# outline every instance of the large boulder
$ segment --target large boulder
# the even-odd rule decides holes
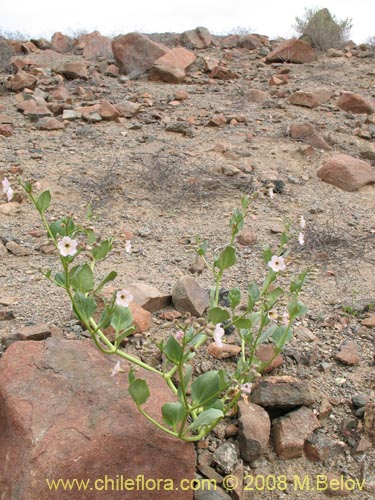
[[[202,49],[207,48],[213,43],[212,37],[208,29],[204,27],[198,27],[193,30],[187,30],[181,34],[180,39],[181,44],[187,48],[192,49]]]
[[[82,35],[76,40],[75,45],[75,52],[83,55],[86,59],[93,60],[99,58],[103,58],[110,59],[113,57],[111,45],[111,39],[102,35],[97,31],[91,33]]]
[[[365,185],[375,183],[375,169],[368,163],[364,161],[345,154],[336,154],[326,160],[323,164],[317,171],[317,176],[323,181],[333,185],[345,191],[351,192],[356,191]]]
[[[343,91],[340,96],[337,102],[337,106],[343,110],[349,112],[357,114],[371,114],[375,112],[375,100],[371,101],[363,96],[359,94],[353,92],[349,92]]]
[[[153,81],[163,81],[169,83],[180,83],[186,78],[185,70],[189,68],[196,58],[196,56],[191,52],[182,47],[178,47],[170,50],[170,51],[155,61],[149,75],[149,79]]]
[[[73,44],[73,42],[71,38],[66,35],[65,35],[60,32],[56,32],[52,37],[51,40],[51,44],[50,42],[51,49],[55,50],[56,52],[65,53],[71,52]]]
[[[315,49],[310,46],[306,41],[300,40],[294,38],[283,42],[278,46],[270,53],[266,57],[266,62],[278,62],[301,63],[309,63],[315,61],[317,57]]]
[[[120,73],[127,75],[131,78],[135,78],[152,67],[155,61],[164,55],[169,51],[169,48],[153,41],[145,35],[138,33],[130,33],[119,37],[112,41],[112,49],[114,57],[119,67]]]
[[[140,499],[147,500],[155,494],[149,490],[158,481],[167,485],[169,479],[169,491],[158,487],[157,498],[164,500],[174,498],[175,489],[181,480],[191,480],[194,476],[195,455],[193,445],[179,441],[168,436],[141,417],[128,393],[127,373],[121,373],[111,378],[111,371],[118,358],[103,355],[91,341],[66,340],[58,337],[51,337],[44,341],[16,342],[10,346],[0,361],[0,489],[2,498],[17,500],[34,500],[58,498],[62,500]],[[151,396],[144,407],[155,418],[160,418],[160,406],[171,397],[162,378],[140,370],[136,375],[147,380],[151,391]],[[53,481],[72,479],[89,481],[89,487],[84,491],[60,489],[52,495],[46,480]],[[111,485],[123,484],[125,480],[133,481],[133,490],[111,487]],[[178,499],[192,499],[192,491],[179,490]],[[150,486],[136,487],[137,478]],[[170,492],[171,480],[175,486]],[[125,362],[122,369],[127,370]]]

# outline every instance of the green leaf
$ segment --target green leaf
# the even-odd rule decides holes
[[[150,395],[150,393],[146,380],[142,379],[135,379],[130,385],[128,390],[133,400],[136,404],[138,406],[140,406],[146,402]]]
[[[96,242],[97,238],[95,231],[91,229],[86,229],[85,231],[87,239],[87,241],[88,245],[92,245]]]
[[[282,349],[285,345],[292,337],[293,332],[291,328],[290,327],[289,329],[287,325],[281,325],[283,326],[278,326],[275,330],[272,335],[272,338],[276,346],[280,349]]]
[[[66,288],[66,273],[64,272],[60,272],[55,274],[54,279],[56,283],[58,286]]]
[[[308,269],[300,274],[299,275],[296,280],[292,281],[291,280],[290,288],[290,292],[292,293],[296,292],[300,292],[304,283],[306,279],[308,274]]]
[[[192,366],[189,364],[185,364],[184,367],[185,371],[183,379],[184,383],[184,385],[186,388],[191,379],[193,370]]]
[[[118,347],[124,339],[133,333],[136,329],[137,328],[133,325],[132,325],[129,327],[124,331],[120,334],[115,337],[115,342]]]
[[[134,370],[132,366],[130,366],[130,368],[128,378],[129,385],[130,385],[136,380]]]
[[[170,335],[165,345],[164,346],[164,353],[168,359],[170,361],[175,364],[179,364],[183,358],[184,350],[183,348],[175,338],[171,335]]]
[[[219,257],[215,260],[214,265],[216,267],[220,269],[220,270],[224,270],[232,266],[236,263],[236,252],[233,246],[227,246],[221,253]]]
[[[289,303],[288,307],[288,311],[291,318],[299,317],[304,315],[307,311],[307,307],[302,302],[297,299],[297,296],[293,296]]]
[[[208,315],[208,319],[211,323],[215,325],[218,323],[222,323],[226,321],[230,318],[230,314],[224,309],[223,310],[220,306],[209,309]]]
[[[199,244],[199,246],[197,250],[197,254],[200,256],[204,256],[206,254],[208,246],[208,240],[204,240],[203,242],[199,242],[197,239],[197,244]]]
[[[233,319],[233,323],[236,327],[238,329],[250,329],[252,325],[252,323],[250,319],[246,318],[240,318],[234,317]]]
[[[215,401],[220,391],[220,380],[219,375],[217,371],[212,370],[205,373],[196,378],[193,382],[191,388],[191,393],[194,405],[196,407],[209,405]]]
[[[111,271],[99,284],[97,288],[95,289],[94,293],[96,294],[100,292],[105,285],[106,284],[109,282],[114,280],[117,276],[117,272],[113,271]]]
[[[256,343],[256,346],[258,346],[263,343],[267,340],[272,336],[274,332],[278,327],[279,326],[275,325],[274,326],[267,328],[269,329],[263,330]]]
[[[70,281],[72,287],[75,291],[78,290],[82,292],[82,293],[86,293],[94,289],[94,277],[93,272],[90,266],[86,262],[85,264],[76,266],[71,269],[69,273]]]
[[[229,292],[228,297],[228,301],[229,299],[231,309],[235,309],[239,304],[241,300],[241,293],[239,288],[232,288]]]
[[[51,201],[51,194],[49,190],[46,190],[40,194],[36,202],[36,206],[37,210],[41,213],[43,213],[49,208]]]
[[[273,254],[269,246],[270,245],[265,245],[263,249],[263,258],[264,262],[268,264],[268,262],[270,262],[272,258]]]
[[[288,232],[289,226],[287,226],[284,231],[281,235],[280,239],[280,243],[281,247],[284,247],[286,243],[287,243],[289,239],[288,236]]]
[[[284,292],[282,288],[280,287],[278,287],[274,289],[267,295],[267,297],[269,308],[273,308],[272,307],[280,296],[283,295]]]
[[[248,292],[248,308],[252,310],[255,304],[259,299],[260,295],[260,291],[256,283],[250,283],[248,287],[247,294]]]
[[[132,326],[133,319],[130,311],[128,307],[117,306],[114,307],[111,319],[110,324],[113,327],[117,334],[122,331],[126,330]]]
[[[49,225],[49,228],[55,239],[56,239],[57,235],[65,235],[65,226],[63,226],[62,221],[63,220],[57,220]]]
[[[50,269],[48,270],[44,273],[44,276],[48,279],[50,279],[51,278],[52,270]]]
[[[244,213],[245,213],[249,205],[250,201],[248,197],[247,196],[243,196],[241,199],[241,206]]]
[[[28,194],[31,194],[32,192],[32,184],[28,181],[26,181],[23,186],[23,187]],[[21,184],[22,186],[22,183]]]
[[[223,412],[220,410],[215,408],[211,408],[209,409],[204,411],[196,418],[192,424],[190,424],[189,429],[194,430],[195,430],[202,426],[210,426],[216,422],[217,422],[223,418],[224,416]]]
[[[86,297],[81,291],[77,291],[74,296],[74,302],[75,306],[74,309],[76,314],[78,318],[81,318],[84,323],[88,324],[90,319],[93,315],[97,308],[96,303],[93,297]]]
[[[250,329],[246,329],[242,328],[239,330],[240,336],[248,345],[252,344],[253,340],[253,334],[251,330]]]
[[[182,403],[178,402],[173,402],[171,403],[165,403],[162,407],[162,415],[164,422],[175,430],[180,422],[186,417],[185,409]]]
[[[100,316],[99,322],[98,325],[100,329],[105,329],[109,327],[110,325],[112,313],[112,309],[107,306],[106,305]]]
[[[107,239],[102,242],[101,245],[92,249],[91,253],[94,259],[98,261],[104,259],[111,250],[112,248],[112,239]]]

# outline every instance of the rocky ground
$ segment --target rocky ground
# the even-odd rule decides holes
[[[364,482],[364,491],[339,491],[353,499],[369,500],[375,496],[375,467],[374,430],[367,432],[364,405],[370,422],[375,395],[374,359],[375,317],[375,186],[370,182],[351,192],[321,181],[315,172],[327,160],[339,152],[365,161],[374,172],[375,150],[375,52],[365,45],[321,54],[310,63],[267,62],[264,57],[276,46],[265,40],[257,49],[216,46],[192,50],[197,58],[179,85],[140,78],[133,80],[106,71],[111,60],[86,61],[87,78],[67,78],[52,69],[56,64],[85,61],[81,55],[45,50],[35,51],[23,57],[29,61],[24,70],[38,79],[33,91],[50,104],[52,92],[64,85],[66,96],[56,100],[66,115],[55,114],[61,128],[49,127],[30,111],[23,114],[26,90],[10,91],[5,83],[0,99],[1,178],[6,176],[16,191],[16,176],[36,180],[53,194],[52,218],[69,213],[83,219],[91,202],[94,215],[92,223],[102,236],[115,236],[114,252],[98,269],[101,276],[113,268],[120,274],[114,285],[121,288],[134,281],[144,281],[168,295],[179,278],[187,274],[194,257],[194,243],[196,234],[209,239],[211,252],[225,244],[229,236],[228,219],[233,208],[239,205],[242,194],[257,195],[245,225],[254,237],[251,245],[237,245],[240,257],[223,282],[226,289],[235,286],[245,289],[250,280],[260,282],[266,270],[261,258],[263,244],[277,245],[284,223],[291,223],[290,257],[285,279],[310,265],[312,270],[302,295],[309,311],[295,328],[295,335],[283,354],[284,363],[269,375],[287,375],[308,383],[313,393],[312,410],[321,426],[315,433],[328,440],[316,447],[324,458],[317,462],[304,457],[282,460],[271,446],[259,459],[237,465],[237,474],[246,476],[243,498],[310,499],[326,498],[327,491],[308,490],[295,480],[330,473]],[[67,298],[40,275],[40,268],[56,267],[56,255],[50,252],[37,215],[30,205],[16,195],[15,201],[0,204],[0,328],[4,338],[25,326],[47,323],[60,328],[68,338],[80,338],[83,332],[72,316]],[[238,445],[236,417],[223,424],[197,448],[197,473],[210,477],[231,472],[235,464],[222,463],[214,452],[225,444]],[[129,343],[142,356],[150,355],[154,339],[166,336],[177,327],[158,313],[153,314],[152,327]],[[87,116],[65,112],[105,102],[124,105],[122,116]],[[296,92],[323,88],[330,97],[315,108],[291,104],[290,96]],[[371,109],[361,113],[341,109],[337,104],[343,91],[362,95]],[[267,479],[287,477],[287,488],[265,488],[251,481],[254,474]],[[212,78],[207,68],[212,61],[233,74],[228,79]],[[198,358],[198,372],[215,367],[218,361],[207,353]],[[313,132],[296,140],[291,131],[294,124],[313,125]],[[206,269],[197,279],[203,288],[212,287],[212,278]],[[306,221],[304,246],[297,243],[301,215]],[[125,241],[131,238],[132,253],[125,253]]]

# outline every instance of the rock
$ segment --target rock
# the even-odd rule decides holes
[[[53,117],[43,117],[38,120],[36,125],[39,129],[46,130],[55,130],[64,129],[65,127],[63,122]]]
[[[199,255],[196,255],[195,259],[189,267],[188,269],[192,274],[196,274],[200,275],[203,271],[205,269],[206,265],[203,258]]]
[[[129,78],[136,78],[141,74],[151,69],[155,61],[167,53],[169,49],[163,45],[153,42],[148,36],[138,33],[131,33],[118,37],[112,41],[112,49],[114,57],[119,67],[120,74],[124,74],[129,76]]]
[[[39,98],[38,100],[33,99],[29,100],[25,100],[22,105],[24,115],[28,117],[30,120],[35,121],[42,118],[47,117],[52,117],[53,113],[48,109],[47,105],[43,99]]]
[[[350,365],[350,366],[354,365],[359,364],[360,360],[357,342],[351,341],[341,347],[339,351],[335,356],[335,359],[346,365]]]
[[[221,347],[217,346],[215,342],[211,342],[208,346],[207,350],[208,354],[212,356],[217,359],[225,359],[233,356],[237,356],[241,351],[241,347],[236,345],[224,343]]]
[[[20,206],[21,205],[17,202],[11,202],[13,201],[3,204],[0,204],[0,213],[4,215],[9,215],[17,211],[17,210]]]
[[[185,72],[191,65],[195,61],[196,57],[195,55],[182,47],[172,49],[154,62],[149,75],[149,80],[154,81],[163,81],[169,83],[182,83],[186,76]]]
[[[205,126],[217,127],[221,127],[227,124],[227,120],[224,114],[222,113],[218,113],[214,115],[213,115],[206,124]]]
[[[112,121],[116,120],[120,115],[120,113],[117,109],[116,107],[106,100],[103,100],[98,107],[97,110],[103,120]]]
[[[276,62],[307,63],[313,62],[317,59],[316,52],[309,44],[301,40],[292,39],[284,41],[270,53],[266,57],[266,62]]]
[[[374,102],[371,102],[363,96],[352,92],[348,92],[344,91],[341,94],[337,102],[337,106],[345,111],[357,114],[371,114],[375,112],[375,106]]]
[[[237,43],[237,46],[241,48],[245,48],[251,50],[257,49],[258,48],[262,46],[262,42],[261,41],[256,35],[251,34],[241,35]]]
[[[117,381],[109,374],[119,357],[103,356],[90,340],[70,341],[56,337],[51,337],[44,341],[12,344],[3,356],[0,365],[0,397],[2,412],[1,426],[0,473],[1,492],[4,498],[36,500],[52,497],[46,481],[58,478],[70,479],[76,477],[93,479],[108,477],[114,480],[122,474],[127,478],[135,478],[142,474],[146,478],[171,478],[176,485],[183,479],[194,479],[195,454],[193,445],[173,439],[157,429],[140,415],[127,391],[127,374],[117,374]],[[160,405],[170,400],[170,393],[161,377],[139,370],[136,375],[147,380],[151,395],[144,407],[154,418],[160,418]],[[110,498],[114,500],[139,498],[145,500],[151,497],[147,489],[136,491],[111,491]],[[103,497],[103,492],[80,492],[79,497],[85,500],[98,500]],[[170,491],[160,490],[157,499],[170,500]],[[191,491],[180,491],[179,498],[191,500]],[[59,492],[59,499],[66,500],[72,497],[72,492]],[[127,372],[126,363],[121,367]],[[18,464],[17,470],[12,466]]]
[[[245,229],[237,236],[237,240],[240,245],[247,246],[251,246],[257,243],[257,236],[253,231],[246,229]]]
[[[333,185],[345,191],[351,192],[356,191],[365,185],[375,183],[375,170],[368,163],[364,161],[345,154],[336,154],[325,161],[321,167],[317,171],[317,176],[323,181]]]
[[[26,72],[20,69],[7,83],[7,88],[13,91],[18,91],[22,90],[26,88],[30,89],[34,89],[39,79],[33,75]]]
[[[211,485],[206,489],[203,485],[202,490],[200,487],[198,490],[194,491],[194,500],[232,500],[232,497],[226,493],[223,489],[218,486],[217,486],[213,490]]]
[[[40,341],[50,337],[55,328],[47,324],[39,324],[35,325],[26,327],[22,327],[13,332],[7,334],[2,336],[1,341],[5,349],[6,349],[12,344],[17,341]]]
[[[266,380],[260,380],[254,387],[250,396],[250,401],[263,407],[269,409],[282,408],[286,409],[290,408],[294,408],[298,406],[310,406],[314,401],[310,386],[304,381],[299,381],[291,377],[285,376],[276,376],[274,377],[270,377]]]
[[[210,77],[215,79],[224,80],[231,80],[240,78],[240,74],[236,73],[228,68],[227,67],[218,65],[219,66],[214,67],[210,74]]]
[[[350,496],[356,487],[356,483],[354,479],[349,478],[346,481],[345,476],[330,472],[329,472],[324,474],[322,478],[322,482],[321,487],[325,492],[326,496]],[[359,481],[359,479],[356,480]]]
[[[255,103],[261,102],[265,101],[268,97],[268,96],[267,92],[257,89],[251,89],[247,91],[246,90],[245,96],[248,101],[248,102]]]
[[[215,484],[221,484],[223,481],[223,476],[218,473],[214,468],[208,465],[204,465],[199,467],[199,471],[205,476],[209,479],[215,482]]]
[[[262,456],[269,449],[269,443],[271,426],[271,422],[267,412],[260,406],[252,403],[247,403],[243,401],[238,402],[239,416],[239,431],[238,435],[241,457],[248,462],[253,462]]]
[[[143,333],[151,328],[152,321],[152,317],[151,313],[140,306],[133,300],[129,305],[130,310],[133,318],[133,323],[136,329],[135,329],[134,333]]]
[[[278,457],[282,459],[300,458],[303,454],[304,445],[305,441],[312,433],[316,429],[320,426],[319,422],[313,411],[304,406],[281,417],[274,419],[272,423],[272,440]]]
[[[44,38],[40,38],[36,39],[32,39],[30,40],[35,46],[41,50],[46,50],[51,48],[51,46],[49,42]]]
[[[304,453],[306,457],[311,461],[319,462],[323,462],[340,454],[344,454],[345,452],[346,446],[344,442],[334,440],[323,434],[313,434],[305,441],[304,448]]]
[[[8,124],[0,124],[0,136],[9,137],[13,135],[13,129],[12,125]]]
[[[172,302],[176,310],[184,314],[188,312],[194,316],[202,316],[209,305],[209,298],[207,293],[197,282],[193,277],[187,275],[180,278],[173,288],[172,293]]]
[[[55,50],[56,52],[65,53],[70,52],[72,49],[72,42],[71,38],[65,35],[64,36],[61,32],[57,32],[52,36],[51,41],[51,49]]]
[[[133,282],[127,286],[127,288],[133,296],[133,300],[140,306],[147,311],[151,313],[158,311],[165,308],[169,306],[171,302],[171,295],[161,293],[158,289],[153,286],[143,282]]]
[[[61,64],[56,65],[53,69],[56,73],[64,75],[67,79],[71,80],[78,79],[88,80],[87,62],[83,61],[75,61],[73,62],[68,62]]]
[[[361,145],[361,149],[360,149],[359,153],[361,157],[372,161],[375,161],[375,147],[372,143],[368,144]]]
[[[7,257],[8,256],[8,252],[0,237],[0,258],[3,259]],[[0,207],[2,206],[1,204]]]
[[[127,118],[130,118],[138,114],[142,107],[143,106],[139,103],[135,103],[130,101],[125,100],[115,105],[116,108],[120,114],[120,116]]]
[[[71,98],[68,90],[64,84],[60,83],[57,88],[53,91],[51,93],[51,97],[53,100],[60,101],[64,102]]]
[[[201,49],[208,48],[212,43],[212,37],[207,28],[203,27],[198,27],[193,30],[189,30],[184,32],[180,35],[180,43],[185,47],[189,49]]]
[[[284,359],[282,355],[278,354],[274,360],[269,364],[270,360],[274,357],[274,347],[270,344],[262,344],[256,349],[255,356],[263,363],[267,363],[267,366],[261,370],[261,373],[268,373],[282,365],[284,363]]]
[[[318,133],[312,125],[307,123],[302,123],[300,124],[291,124],[289,131],[290,135],[293,139],[301,141],[314,147],[319,149],[326,150],[330,150],[331,148],[326,142]]]
[[[331,90],[323,89],[316,89],[309,91],[298,91],[292,94],[289,98],[289,102],[294,105],[304,106],[310,108],[316,107],[324,103],[330,99],[333,93]]]
[[[107,37],[102,35],[99,31],[94,31],[94,32],[87,34],[82,35],[76,40],[74,49],[76,53],[82,54],[85,59],[94,60],[99,58],[108,59],[112,59],[113,55],[111,45],[111,39]]]
[[[372,315],[366,318],[361,321],[361,324],[369,328],[375,328],[375,315]]]
[[[73,110],[64,110],[63,112],[62,119],[65,120],[70,121],[78,119],[81,115],[75,111]]]
[[[235,465],[239,461],[239,456],[238,451],[236,447],[233,443],[226,442],[218,446],[214,453],[213,459],[218,466],[227,474],[231,473]]]
[[[12,240],[11,240],[7,242],[5,246],[7,250],[16,256],[23,256],[30,255],[30,250],[20,245],[14,241]]]
[[[288,74],[282,75],[284,74],[280,74],[276,75],[273,75],[268,82],[270,86],[275,86],[284,85],[288,83],[289,83],[290,77]]]
[[[365,409],[364,418],[364,430],[365,434],[373,444],[374,446],[375,444],[375,403],[371,401],[369,401],[366,405]]]
[[[315,334],[308,328],[303,326],[298,326],[294,328],[294,334],[298,340],[302,341],[303,342],[313,342],[317,340],[317,338]]]
[[[96,105],[88,106],[84,106],[75,108],[75,112],[80,114],[84,120],[91,122],[95,122],[102,121],[102,118],[98,111],[99,110],[99,106],[97,103]]]

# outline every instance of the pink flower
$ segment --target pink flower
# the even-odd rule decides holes
[[[2,182],[3,193],[7,195],[7,198],[8,202],[12,200],[14,192],[11,187],[8,179],[5,177]]]
[[[217,323],[219,324],[216,324],[213,336],[216,344],[219,348],[223,347],[222,338],[224,335],[224,330],[225,329],[221,328],[221,323]]]
[[[273,255],[270,262],[268,262],[268,266],[275,272],[281,271],[286,269],[285,261],[284,260],[282,256],[279,256]]]
[[[304,234],[301,232],[300,231],[298,238],[298,240],[301,246],[305,245],[304,244]]]
[[[184,337],[184,332],[181,330],[180,330],[176,332],[174,336],[176,340],[180,342]]]
[[[131,242],[130,240],[126,240],[125,245],[125,252],[129,254],[131,253],[131,249],[132,247]]]
[[[116,294],[116,299],[115,304],[119,306],[126,307],[128,307],[130,303],[133,299],[134,297],[128,290],[124,289],[123,290],[119,290]]]
[[[115,365],[111,372],[111,376],[113,377],[117,375],[119,373],[124,373],[124,371],[125,370],[121,369],[120,362],[119,360]]]
[[[304,229],[306,224],[306,222],[304,216],[301,216],[300,221],[300,225],[301,229]]]
[[[248,395],[251,393],[253,384],[251,383],[246,383],[241,385],[240,384],[240,388],[241,392],[242,392]]]
[[[289,323],[289,315],[287,311],[285,311],[282,316],[282,324],[284,325],[288,325]]]
[[[269,188],[269,197],[272,199],[274,197],[274,193],[273,188]]]
[[[61,255],[65,257],[68,256],[72,256],[76,254],[77,250],[78,241],[76,240],[72,240],[70,237],[66,236],[59,241],[58,246],[59,251]]]

